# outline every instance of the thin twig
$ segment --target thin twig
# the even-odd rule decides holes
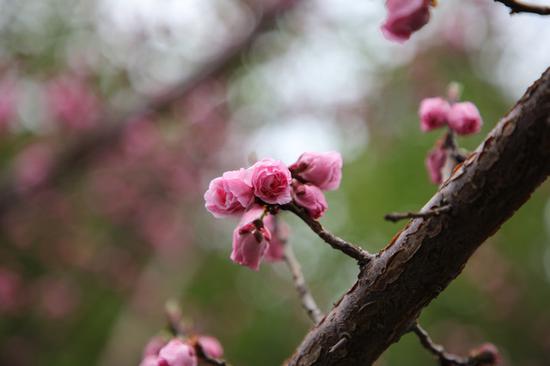
[[[335,235],[327,231],[318,221],[314,219],[304,210],[292,202],[281,206],[282,209],[289,211],[295,214],[299,217],[323,240],[333,248],[340,251],[357,260],[360,265],[363,265],[372,260],[374,256],[363,249],[354,245]]]
[[[393,222],[397,222],[402,219],[421,218],[426,218],[439,215],[439,214],[450,211],[451,207],[450,205],[443,205],[445,206],[436,207],[426,211],[418,212],[397,212],[386,214],[384,217],[385,220]]]
[[[417,335],[423,347],[437,357],[441,366],[478,366],[490,364],[494,363],[494,355],[484,352],[479,353],[479,354],[467,357],[462,357],[446,352],[443,346],[434,343],[426,331],[416,322],[410,330]]]
[[[320,322],[324,316],[324,315],[319,308],[316,303],[305,282],[301,267],[295,255],[291,245],[288,242],[285,246],[284,258],[289,268],[293,278],[294,284],[300,298],[302,305],[306,311],[311,320],[316,324]]]
[[[515,0],[496,0],[494,1],[499,2],[510,8],[510,14],[519,13],[531,13],[541,15],[550,15],[550,6],[539,5],[535,4],[527,4],[521,1]]]

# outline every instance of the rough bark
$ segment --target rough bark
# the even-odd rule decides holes
[[[546,178],[550,171],[550,68],[536,81],[510,112],[503,118],[480,146],[453,173],[422,210],[450,205],[451,209],[436,216],[412,219],[373,260],[361,268],[357,281],[328,314],[305,338],[287,365],[370,365],[393,343],[406,333],[425,306],[442,292],[452,280],[460,274],[470,256],[489,237],[529,198],[531,194]]]

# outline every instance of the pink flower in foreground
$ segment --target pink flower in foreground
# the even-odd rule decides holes
[[[477,133],[481,129],[482,121],[479,111],[473,103],[469,102],[463,102],[459,103],[452,104],[448,117],[448,121],[449,125],[457,134],[462,135]]]
[[[387,39],[401,43],[409,39],[412,33],[418,30],[428,23],[430,16],[429,5],[430,7],[430,0],[386,0],[386,6],[388,13],[387,18],[381,29],[384,35]]]
[[[247,182],[247,171],[243,169],[239,169],[241,170],[225,172],[222,177],[216,178],[210,182],[209,188],[204,195],[206,209],[212,213],[215,217],[219,218],[242,213],[253,201],[253,192],[252,188]]]
[[[243,216],[239,225],[233,232],[233,243],[232,252],[230,258],[236,263],[250,268],[257,271],[261,261],[267,250],[268,244],[271,240],[271,232],[261,223],[256,222],[260,217],[263,212],[263,207],[258,205],[248,210]]]
[[[183,343],[180,339],[173,339],[160,350],[158,357],[158,366],[196,366],[198,362],[195,352],[193,348],[187,344]]]
[[[428,98],[422,100],[419,110],[420,124],[421,130],[425,132],[444,126],[447,122],[449,112],[451,107],[448,101],[442,98],[438,97]]]
[[[271,233],[272,237],[265,255],[265,258],[267,261],[274,262],[283,260],[284,256],[284,249],[290,230],[288,225],[283,221],[279,219],[272,215],[268,215],[264,220],[264,224]]]
[[[250,180],[256,196],[265,202],[271,204],[285,204],[291,201],[290,185],[291,181],[291,174],[289,170],[282,162],[271,159],[264,159],[259,161],[249,168],[250,176]]]
[[[215,338],[211,336],[198,336],[198,342],[205,354],[210,357],[215,358],[219,358],[223,356],[223,348],[220,342]]]
[[[293,185],[293,197],[296,203],[300,206],[306,209],[308,213],[312,218],[316,219],[320,218],[324,214],[328,207],[326,200],[322,191],[316,186],[309,184],[304,184],[298,183]]]
[[[291,165],[290,169],[294,175],[302,180],[313,184],[323,190],[334,190],[338,188],[340,184],[342,176],[342,166],[343,164],[341,155],[337,152],[328,152],[322,153],[306,152],[299,157],[298,161]]]
[[[426,158],[425,164],[431,180],[435,184],[442,184],[442,169],[445,164],[447,155],[445,151],[442,147],[438,145],[433,149],[429,152]]]

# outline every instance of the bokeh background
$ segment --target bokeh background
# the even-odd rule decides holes
[[[178,300],[190,325],[221,340],[232,365],[277,366],[291,354],[310,326],[284,264],[264,264],[258,273],[230,262],[231,232],[236,222],[215,219],[204,210],[202,196],[210,179],[227,170],[245,166],[259,158],[272,157],[291,163],[304,151],[341,150],[345,162],[342,188],[327,195],[330,208],[323,222],[330,230],[373,251],[381,249],[401,226],[383,221],[385,212],[419,209],[435,191],[424,170],[424,157],[441,133],[420,133],[416,111],[421,98],[444,94],[449,81],[459,81],[464,87],[463,99],[476,102],[486,123],[481,134],[458,142],[471,150],[550,63],[550,19],[534,15],[510,15],[502,5],[489,0],[442,0],[432,14],[432,21],[403,46],[384,40],[378,28],[385,17],[383,0],[22,0],[1,0],[0,5],[0,161],[2,172],[0,203],[0,365],[114,366],[139,364],[144,343],[165,328],[164,305],[168,299]],[[519,212],[473,256],[461,276],[422,313],[421,321],[436,341],[461,354],[486,341],[497,344],[507,365],[547,365],[550,357],[550,187],[545,183]],[[358,271],[349,259],[330,249],[292,217],[288,217],[293,244],[315,297],[325,311],[352,285]],[[380,359],[378,365],[436,365],[414,337],[407,334]]]

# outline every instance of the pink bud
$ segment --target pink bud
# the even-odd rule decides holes
[[[259,268],[260,263],[266,252],[268,244],[271,239],[271,232],[262,224],[257,226],[256,222],[260,217],[263,211],[262,206],[256,205],[247,211],[243,216],[239,225],[233,232],[233,246],[230,258],[236,263],[250,268],[257,271]]]
[[[264,224],[269,231],[270,231],[272,235],[272,239],[269,243],[265,258],[267,261],[274,262],[283,260],[284,256],[284,250],[285,244],[288,238],[290,229],[288,225],[283,221],[278,219],[272,215],[268,215],[264,220]]]
[[[143,353],[143,357],[150,356],[154,356],[158,355],[160,350],[166,345],[166,341],[161,337],[158,336],[151,338],[144,348]]]
[[[412,33],[418,30],[428,23],[430,16],[429,5],[430,7],[430,0],[387,0],[386,3],[388,14],[387,18],[381,29],[384,35],[387,39],[401,43],[409,39]]]
[[[316,219],[320,218],[324,214],[328,207],[326,200],[322,191],[316,186],[308,184],[297,183],[293,185],[293,197],[296,203],[300,206],[306,209],[308,213],[312,218]]]
[[[494,366],[500,364],[502,358],[498,349],[494,344],[490,343],[485,343],[470,352],[470,356],[474,357],[480,361],[478,364],[485,366]]]
[[[480,131],[482,124],[482,119],[476,106],[470,102],[462,102],[460,103],[456,103],[452,105],[448,117],[449,126],[459,135],[466,135],[476,133]]]
[[[442,98],[438,97],[428,98],[422,100],[419,110],[420,124],[421,130],[425,132],[444,126],[447,122],[448,115],[450,110],[450,105],[447,101]]]
[[[180,339],[173,339],[160,350],[158,357],[158,366],[196,366],[198,362],[195,352],[193,348],[187,344],[183,343]]]
[[[215,217],[219,218],[242,213],[253,201],[253,191],[251,186],[248,182],[247,171],[243,169],[239,169],[241,170],[225,172],[222,177],[216,178],[209,183],[209,188],[204,195],[206,209],[212,213]]]
[[[446,152],[442,147],[438,145],[433,149],[429,152],[425,162],[426,168],[430,176],[431,181],[435,184],[442,184],[442,168],[444,167],[446,160]]]
[[[219,358],[223,356],[223,348],[220,342],[215,338],[211,336],[198,336],[198,342],[205,354],[210,357],[215,358]]]
[[[342,176],[342,166],[343,164],[341,155],[337,152],[329,152],[321,153],[307,152],[302,154],[296,163],[292,164],[290,168],[295,177],[315,185],[323,190],[334,190],[338,188],[340,184]]]
[[[249,168],[251,182],[256,196],[265,202],[271,204],[285,204],[291,201],[290,187],[291,179],[291,174],[288,168],[280,161],[269,159],[264,159],[259,161]]]

